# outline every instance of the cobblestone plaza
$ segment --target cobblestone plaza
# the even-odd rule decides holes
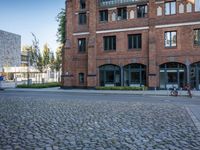
[[[40,96],[36,98],[32,96],[21,97],[19,96],[8,96],[0,95],[0,149],[10,150],[11,149],[54,149],[73,150],[77,149],[84,150],[92,150],[96,149],[101,150],[105,149],[108,150],[124,150],[128,149],[139,150],[147,149],[174,150],[199,150],[200,146],[200,135],[185,107],[180,105],[165,103],[148,103],[117,100],[119,101],[95,100],[90,100],[93,98],[86,100],[63,98],[60,99],[53,96],[46,97]]]

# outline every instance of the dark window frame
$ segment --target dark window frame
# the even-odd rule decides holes
[[[137,8],[137,18],[145,18],[147,16],[148,12],[148,5],[138,5]],[[143,10],[143,11],[142,12],[142,10]]]
[[[81,10],[86,9],[86,1],[84,0],[79,0],[79,5],[80,9],[83,9]]]
[[[127,7],[120,7],[122,8],[117,8],[117,20],[127,20]],[[118,18],[121,17],[120,19]]]
[[[99,13],[99,18],[100,22],[108,22],[108,10],[100,10]]]
[[[194,29],[194,41],[193,42],[195,46],[200,46],[200,28],[196,29]],[[197,40],[196,42],[195,40],[195,33],[197,30],[197,37],[198,35]]]
[[[129,50],[134,49],[142,49],[142,34],[129,34],[128,37],[128,48]]]
[[[176,48],[177,46],[177,31],[173,31],[175,30],[171,31],[165,31],[164,34],[164,47],[167,48]],[[173,41],[172,43],[173,40],[172,33],[175,32],[176,34],[176,45],[174,46],[172,46]],[[166,34],[169,33],[170,33],[170,42],[169,46],[167,46],[166,41]]]
[[[79,25],[83,25],[87,24],[87,16],[86,12],[81,12],[83,13],[79,13]]]
[[[177,7],[176,9],[177,5],[176,1],[168,1],[170,2],[165,2],[165,15],[167,16],[172,15],[176,15],[177,13]],[[175,13],[172,13],[172,3],[175,3]],[[166,13],[166,8],[167,10],[166,5],[169,4],[169,14]]]
[[[84,81],[85,77],[84,73],[80,72],[82,73],[79,73],[78,78],[79,76],[79,84],[84,84],[85,80]]]
[[[86,38],[79,38],[78,41],[78,52],[83,53],[87,52],[86,51],[86,42],[87,44]],[[81,42],[81,45],[79,45],[79,42]],[[82,42],[83,42],[83,43],[82,44]]]
[[[103,37],[104,51],[115,51],[116,49],[116,36],[105,36]]]

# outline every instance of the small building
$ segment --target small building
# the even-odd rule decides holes
[[[19,67],[21,64],[21,36],[16,34],[0,30],[0,73],[4,72],[3,71],[3,67]]]

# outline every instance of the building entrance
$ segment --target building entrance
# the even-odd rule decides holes
[[[199,90],[200,90],[200,62],[196,63],[195,63],[191,65],[190,72],[190,77],[191,87],[196,89]]]
[[[145,65],[139,64],[130,64],[124,67],[124,86],[142,86],[146,85],[146,69]]]
[[[104,65],[100,67],[99,66],[100,74],[100,86],[119,86],[121,85],[120,78],[120,67],[115,65]]]
[[[186,66],[183,64],[178,63],[174,62],[172,63],[167,63],[160,66],[160,88],[163,89],[168,89],[172,87],[181,88],[183,88],[185,86],[186,82]]]

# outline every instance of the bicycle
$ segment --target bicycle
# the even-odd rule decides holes
[[[170,93],[171,96],[178,96],[178,91],[176,87],[172,87]]]

